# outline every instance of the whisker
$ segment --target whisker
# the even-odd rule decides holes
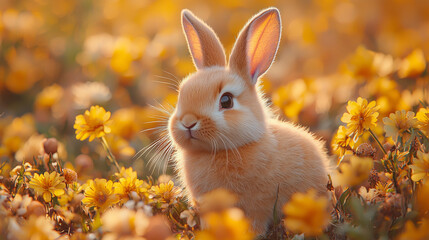
[[[224,137],[227,142],[231,144],[231,149],[235,156],[239,158],[239,159],[242,164],[242,158],[240,152],[239,152],[237,147],[236,146],[227,136],[220,132],[219,133],[220,135]]]
[[[180,81],[174,74],[165,70],[162,71],[168,74],[174,78],[177,82]]]
[[[222,142],[225,148],[226,158],[226,165],[228,168],[229,163],[228,154],[228,149],[226,144],[222,137],[222,135],[219,135],[219,138]]]
[[[157,80],[153,80],[153,81],[158,83],[167,85],[171,90],[178,92],[178,86],[172,83],[161,81]],[[158,76],[156,77],[160,77],[162,76]]]

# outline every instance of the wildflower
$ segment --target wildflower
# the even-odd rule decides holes
[[[116,135],[111,134],[106,137],[106,140],[111,149],[112,152],[115,157],[120,158],[128,159],[135,155],[135,149],[131,146],[130,145],[128,141]],[[116,127],[117,126],[115,122],[115,129]]]
[[[139,127],[136,121],[138,110],[137,108],[124,108],[118,110],[113,113],[112,118],[115,128],[113,131],[114,134],[119,136],[124,139],[128,140],[132,139],[135,135],[135,134],[139,132]]]
[[[414,159],[413,164],[409,166],[413,171],[412,172],[411,179],[416,182],[417,181],[424,179],[425,182],[429,177],[429,153],[425,153],[421,151],[417,151],[417,158]]]
[[[21,240],[36,239],[55,239],[59,237],[59,233],[55,231],[51,222],[43,216],[30,216],[28,220],[23,224],[21,228],[12,229],[11,233],[14,238],[13,239]]]
[[[59,197],[58,196],[58,201],[61,206],[65,206],[72,201],[75,196],[75,191],[69,188],[65,191],[65,194],[64,194]]]
[[[378,193],[384,196],[389,192],[391,191],[391,187],[392,183],[391,185],[390,179],[388,182],[384,183],[380,181],[375,185],[375,189],[376,189]]]
[[[54,196],[60,196],[65,193],[64,188],[65,188],[64,177],[61,177],[57,172],[53,172],[49,174],[50,173],[46,172],[43,175],[39,175],[35,172],[34,176],[29,183],[29,187],[34,189],[35,191],[38,195],[42,195],[45,202],[50,202],[53,195]]]
[[[299,233],[303,233],[309,236],[316,236],[321,234],[324,227],[328,224],[329,218],[329,213],[327,212],[328,200],[326,197],[317,197],[315,189],[311,189],[306,193],[295,193],[292,197],[290,201],[283,207],[283,211],[285,215],[285,224],[286,228],[294,232]]]
[[[220,211],[228,208],[232,208],[236,203],[238,199],[237,198],[234,194],[224,189],[219,188],[221,189],[216,189],[205,194],[203,196],[199,202],[199,208],[201,213],[203,214],[207,212],[214,211]]]
[[[360,136],[364,130],[369,129],[376,126],[377,118],[379,114],[377,111],[378,107],[375,101],[371,101],[370,103],[365,99],[359,97],[356,102],[350,100],[347,107],[348,113],[344,113],[341,119],[341,121],[347,124],[347,127],[351,133],[356,136]]]
[[[206,228],[203,230],[196,233],[196,239],[201,240],[213,240],[218,239],[233,240],[248,240],[253,239],[254,235],[251,231],[250,226],[243,213],[240,209],[232,208],[221,212],[211,212],[204,216],[204,219],[206,223]]]
[[[97,105],[98,106],[92,106],[89,111],[87,109],[83,115],[77,115],[74,126],[76,130],[76,139],[83,141],[84,140],[89,137],[90,143],[94,138],[98,138],[102,137],[106,134],[111,132],[111,128],[109,126],[112,121],[109,121],[110,117],[110,112],[106,112],[105,109]]]
[[[73,184],[71,183],[76,182],[77,178],[77,173],[73,170],[68,168],[64,168],[63,171],[64,176],[65,180],[66,183],[69,184]]]
[[[395,113],[391,113],[388,117],[383,118],[383,121],[385,125],[384,128],[387,137],[392,137],[395,141],[398,137],[399,136],[404,137],[409,136],[405,134],[407,130],[416,126],[416,121],[414,118],[414,112],[402,110],[403,111],[396,111]]]
[[[24,170],[23,175],[29,177],[31,177],[33,171],[35,171],[30,163],[27,162],[22,165],[19,165],[15,167],[15,168],[10,171],[10,176],[18,176],[16,175],[21,174],[22,169],[24,166]]]
[[[6,148],[9,153],[15,153],[26,141],[29,137],[36,133],[35,122],[33,116],[29,114],[27,114],[19,118],[15,118],[4,130],[2,142],[2,145]]]
[[[362,158],[354,156],[350,156],[350,162],[344,162],[344,163],[340,165],[340,174],[339,176],[341,180],[341,183],[347,186],[355,186],[359,185],[369,178],[370,172],[373,167],[373,160],[370,158]]]
[[[64,94],[64,91],[60,85],[54,84],[54,85],[44,88],[37,96],[35,102],[35,106],[38,108],[46,108],[48,109],[52,107],[52,106],[60,101]]]
[[[102,216],[101,219],[103,223],[103,227],[108,233],[102,239],[122,239],[127,236],[132,237],[143,236],[149,224],[149,218],[141,211],[136,212],[125,208],[115,208],[105,212]]]
[[[178,187],[174,186],[173,180],[172,182],[171,180],[167,183],[162,183],[157,186],[152,186],[150,190],[150,191],[154,196],[155,198],[159,199],[161,203],[169,203],[173,201],[173,200],[181,191]]]
[[[333,139],[332,147],[336,154],[342,157],[347,152],[345,151],[349,148],[353,148],[355,143],[354,143],[347,132],[347,130],[344,126],[340,126],[336,134]]]
[[[368,190],[365,186],[361,186],[359,189],[359,195],[368,203],[376,203],[382,201],[383,199],[379,194],[377,190],[373,188],[369,188]]]
[[[416,227],[413,222],[409,220],[406,222],[404,231],[399,235],[398,240],[407,240],[411,239],[416,240],[424,240],[429,238],[429,220],[424,218],[421,222],[420,226]]]
[[[119,178],[137,178],[137,173],[130,167],[126,169],[127,168],[121,167],[121,169],[119,173],[115,173],[115,176]]]
[[[94,207],[98,208],[100,212],[102,212],[111,206],[119,201],[118,195],[114,194],[113,186],[113,182],[109,180],[103,179],[97,179],[93,180],[89,180],[88,186],[86,188],[84,193],[85,197],[81,202],[89,207]]]
[[[15,157],[17,161],[21,162],[25,162],[34,163],[34,158],[36,158],[41,155],[43,155],[43,145],[44,137],[45,136],[36,134],[31,136],[20,149],[16,152]]]
[[[374,65],[374,61],[375,53],[367,49],[363,46],[359,46],[356,50],[354,55],[350,57],[349,62],[347,66],[349,70],[354,76],[358,77],[362,77],[366,78],[370,77],[375,74],[377,69],[376,69]]]
[[[420,49],[416,49],[404,59],[400,65],[398,72],[399,77],[404,78],[418,77],[425,69],[426,67],[426,61],[422,50]]]
[[[119,181],[114,183],[114,190],[115,194],[119,194],[118,195],[123,203],[124,203],[130,199],[129,194],[130,196],[131,192],[135,192],[139,194],[143,189],[143,185],[144,181],[140,180],[135,177],[128,177],[126,178],[120,178]]]
[[[272,98],[273,100],[273,104],[282,109],[283,113],[289,118],[293,121],[297,121],[300,113],[306,105],[306,101],[314,90],[314,80],[310,79],[299,79],[280,87],[275,91],[274,90]]]
[[[16,215],[21,216],[27,213],[27,209],[29,205],[32,201],[32,199],[29,195],[25,195],[23,196],[19,194],[17,194],[11,202],[11,211],[16,214]]]
[[[87,82],[85,83],[78,83],[72,86],[71,91],[73,96],[74,104],[78,109],[85,109],[94,104],[101,104],[108,101],[111,97],[111,92],[107,86],[100,82]]]
[[[427,135],[429,135],[429,108],[420,108],[416,115],[416,117],[418,121],[418,126],[421,130],[422,131]]]
[[[180,218],[182,219],[186,219],[187,223],[190,227],[194,227],[195,226],[197,222],[196,221],[196,212],[191,209],[187,209],[180,213]]]

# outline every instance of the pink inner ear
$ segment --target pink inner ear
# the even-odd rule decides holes
[[[280,23],[279,16],[276,11],[272,11],[254,20],[250,27],[247,40],[247,53],[249,64],[249,69],[251,77],[255,80],[267,70],[270,66],[275,56],[277,50],[280,34]]]
[[[201,42],[200,40],[197,32],[193,25],[190,23],[186,16],[185,15],[183,23],[184,27],[184,30],[187,36],[187,41],[195,63],[197,67],[202,67],[203,65],[203,52]]]

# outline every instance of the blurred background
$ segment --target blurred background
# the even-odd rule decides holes
[[[108,140],[113,152],[123,166],[132,166],[143,176],[151,173],[146,165],[151,153],[136,158],[138,152],[159,137],[155,131],[147,130],[163,124],[156,120],[166,115],[150,106],[164,106],[168,111],[174,106],[176,99],[175,87],[180,80],[195,70],[181,28],[180,12],[184,7],[189,9],[215,29],[228,55],[238,33],[249,18],[264,8],[274,6],[281,10],[283,26],[282,37],[276,60],[261,82],[265,91],[273,104],[273,109],[285,119],[307,126],[327,142],[327,148],[331,151],[330,142],[339,125],[348,100],[355,100],[358,96],[377,101],[382,118],[398,109],[415,110],[420,103],[429,102],[429,79],[426,68],[429,54],[429,0],[382,0],[378,1],[334,0],[245,1],[239,0],[200,1],[186,0],[82,0],[78,1],[60,0],[1,0],[0,8],[0,158],[22,158],[18,151],[46,137],[56,137],[61,143],[61,157],[75,164],[75,160],[81,153],[90,155],[97,167],[92,176],[106,176],[104,158],[100,144],[76,141],[73,125],[76,116],[96,103],[111,112],[114,124]]]

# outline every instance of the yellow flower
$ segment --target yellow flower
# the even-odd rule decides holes
[[[418,112],[417,113],[416,117],[418,121],[418,127],[427,135],[429,135],[429,108],[420,108]]]
[[[283,207],[283,211],[285,215],[285,227],[293,232],[299,233],[303,233],[307,236],[316,236],[321,234],[324,227],[328,224],[329,220],[329,214],[327,210],[328,203],[328,199],[325,197],[317,197],[315,189],[311,189],[306,193],[295,193],[292,197],[290,201]]]
[[[238,200],[236,195],[227,190],[222,188],[218,188],[203,195],[203,197],[199,200],[198,204],[200,213],[203,214],[207,212],[214,211],[220,211],[228,208],[232,208],[236,203]]]
[[[113,182],[109,180],[103,179],[97,179],[93,180],[89,180],[88,186],[85,189],[84,193],[85,197],[81,202],[89,207],[94,207],[98,208],[100,212],[102,212],[111,206],[119,201],[118,195],[114,194],[113,186]]]
[[[47,240],[56,239],[59,237],[59,233],[55,231],[53,226],[51,222],[44,216],[39,216],[39,217],[32,215],[22,226],[21,228],[12,228],[11,232],[13,239],[22,240],[34,239],[41,240]]]
[[[154,196],[154,197],[158,199],[162,202],[170,203],[181,191],[180,188],[174,186],[174,182],[170,180],[168,183],[162,183],[157,186],[152,186],[150,190],[150,191]]]
[[[71,88],[71,92],[75,108],[80,109],[85,109],[92,105],[97,104],[101,104],[106,102],[111,99],[112,94],[109,89],[104,83],[100,82],[86,82],[84,83],[80,83],[74,84]]]
[[[50,202],[53,195],[54,196],[60,196],[64,194],[65,193],[64,188],[65,188],[64,177],[62,177],[56,172],[52,172],[50,173],[46,172],[42,175],[40,175],[36,173],[35,172],[34,176],[29,183],[29,187],[34,189],[37,195],[42,195],[45,202]]]
[[[371,77],[376,73],[376,69],[374,65],[374,61],[375,53],[367,49],[363,46],[359,46],[356,50],[353,56],[351,56],[348,62],[347,66],[349,70],[353,75],[353,76],[367,78]]]
[[[365,129],[369,129],[376,126],[377,118],[379,114],[377,111],[379,106],[376,106],[376,102],[372,101],[368,104],[368,100],[359,97],[356,102],[350,100],[347,107],[348,113],[344,113],[341,119],[341,121],[347,124],[347,128],[353,135],[358,136],[362,134]]]
[[[333,139],[332,143],[332,147],[335,153],[340,156],[342,157],[345,153],[348,147],[353,148],[355,144],[355,143],[351,138],[347,132],[347,130],[344,126],[340,126],[336,134]]]
[[[398,240],[411,240],[409,239],[418,240],[424,240],[429,239],[429,220],[424,218],[421,222],[420,226],[418,227],[415,226],[411,220],[407,221],[405,226],[405,230],[401,233],[397,239]]]
[[[410,135],[408,134],[404,134],[407,130],[416,126],[416,119],[414,119],[414,112],[408,111],[407,113],[404,109],[400,111],[396,111],[395,113],[391,113],[388,117],[383,118],[383,121],[385,125],[384,128],[387,137],[392,137],[395,141],[399,136],[406,137]]]
[[[30,177],[32,176],[32,172],[37,171],[36,169],[33,169],[33,167],[30,163],[26,162],[25,164],[19,165],[14,168],[9,172],[10,176],[16,176],[21,174],[22,168],[23,167],[24,167],[23,176],[27,176]]]
[[[130,167],[126,169],[123,167],[121,167],[121,169],[119,173],[115,173],[115,176],[119,178],[137,178],[137,173]]]
[[[119,136],[124,139],[129,140],[133,138],[141,129],[136,120],[137,118],[138,110],[140,109],[134,108],[122,108],[124,109],[120,109],[113,113],[112,118],[113,123],[115,127],[113,131],[114,134]]]
[[[282,109],[283,113],[289,118],[293,121],[297,121],[300,113],[305,106],[311,96],[316,92],[314,80],[312,79],[298,79],[291,82],[284,86],[279,87],[278,89],[274,91],[272,96],[273,104]]]
[[[106,232],[102,239],[142,239],[136,236],[142,237],[145,233],[148,226],[149,226],[150,220],[141,210],[136,212],[126,208],[113,208],[102,215],[101,219],[103,224],[103,228]]]
[[[43,147],[43,143],[45,139],[46,138],[42,135],[35,134],[30,137],[21,147],[16,153],[15,155],[15,159],[20,162],[28,162],[35,165],[34,161],[35,157],[37,160],[37,157],[42,155],[42,157],[44,152]]]
[[[129,159],[135,155],[135,149],[131,146],[130,145],[128,141],[119,136],[113,134],[109,134],[111,135],[106,136],[106,140],[111,149],[112,152],[115,157],[121,159]],[[116,122],[115,124],[114,123],[116,129]]]
[[[340,172],[339,177],[342,185],[349,186],[356,186],[368,179],[370,172],[373,167],[373,160],[370,158],[362,158],[355,156],[350,156],[350,162],[343,162],[340,166]]]
[[[417,151],[417,158],[414,159],[413,164],[409,166],[412,170],[412,174],[411,179],[414,181],[419,181],[423,179],[424,179],[425,182],[429,177],[429,153],[425,153],[421,151]]]
[[[21,117],[16,118],[4,129],[2,141],[2,145],[4,146],[8,153],[14,153],[25,143],[28,138],[36,132],[35,121],[32,115],[27,114]]]
[[[111,132],[111,128],[108,126],[111,124],[110,117],[110,112],[106,112],[105,109],[97,105],[98,106],[92,106],[89,111],[87,109],[84,114],[85,115],[80,115],[76,116],[74,127],[76,130],[76,139],[83,141],[84,140],[89,137],[90,143],[94,138],[98,138],[102,137],[106,134]]]
[[[36,108],[51,108],[52,106],[60,101],[64,93],[62,87],[56,84],[53,85],[45,88],[37,95],[35,103]]]
[[[143,186],[144,181],[140,180],[135,177],[131,178],[132,177],[129,177],[125,178],[120,178],[119,181],[114,183],[114,193],[118,195],[123,203],[124,203],[129,200],[129,195],[132,191],[138,194],[143,191],[144,191],[144,184]]]
[[[66,193],[64,194],[59,197],[58,196],[58,201],[61,206],[65,206],[72,201],[75,196],[76,192],[75,191],[71,189],[66,189],[68,190],[64,192]]]
[[[195,239],[200,240],[216,240],[220,239],[227,240],[249,240],[253,239],[254,235],[251,231],[250,226],[242,211],[236,208],[232,208],[221,212],[212,212],[205,215],[204,219],[206,223],[206,228],[203,230],[196,233]]]
[[[420,49],[416,49],[403,60],[398,71],[398,73],[399,77],[403,78],[412,77],[416,77],[418,76],[425,70],[426,66],[426,61],[422,50]]]

